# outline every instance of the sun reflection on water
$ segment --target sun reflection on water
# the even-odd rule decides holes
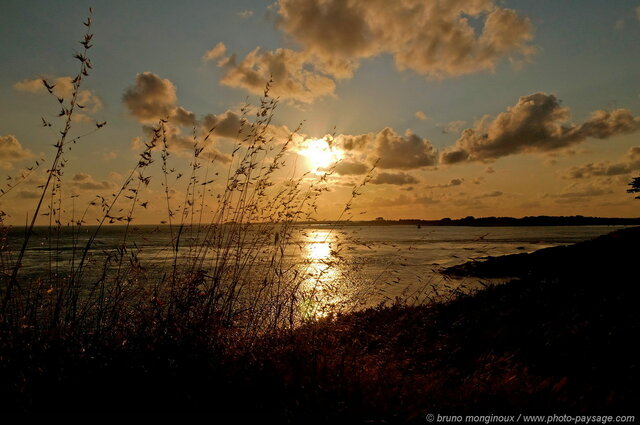
[[[331,245],[327,242],[310,242],[307,246],[308,252],[308,256],[307,258],[314,261],[323,260],[329,259],[331,254]]]
[[[338,309],[339,305],[345,298],[342,290],[343,284],[341,280],[340,259],[338,255],[331,247],[337,243],[336,235],[329,230],[318,229],[310,231],[306,236],[305,243],[305,256],[306,277],[302,289],[304,301],[300,305],[302,315],[308,318],[318,318],[325,317]]]

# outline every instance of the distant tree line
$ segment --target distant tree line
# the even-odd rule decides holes
[[[598,217],[590,217],[579,215],[574,216],[528,216],[520,218],[510,217],[482,217],[478,218],[471,216],[458,219],[444,218],[437,220],[410,219],[386,220],[379,218],[373,221],[358,221],[344,222],[345,225],[409,225],[432,226],[474,226],[478,227],[505,226],[573,226],[596,225],[640,225],[640,218],[620,218]],[[322,224],[325,222],[313,222],[316,224]]]

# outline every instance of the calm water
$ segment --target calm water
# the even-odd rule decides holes
[[[453,281],[443,279],[437,269],[484,257],[534,251],[542,248],[575,243],[614,231],[622,226],[518,227],[418,227],[409,225],[377,226],[346,226],[338,229],[328,225],[296,226],[285,250],[286,261],[311,275],[314,287],[325,291],[329,299],[343,295],[329,295],[337,286],[344,287],[353,284],[368,286],[368,304],[374,304],[383,299],[392,299],[398,296],[421,296],[446,293],[461,285],[473,287],[476,283],[471,280]],[[78,261],[79,252],[73,250],[74,238],[69,231],[64,232],[50,249],[47,229],[37,229],[24,261],[22,276],[36,276],[48,272],[50,264],[68,271],[70,261]],[[171,235],[168,227],[138,226],[132,228],[128,236],[128,247],[135,247],[142,265],[160,273],[172,264]],[[90,254],[97,269],[106,254],[121,244],[124,236],[122,227],[109,227],[102,230]],[[13,229],[8,239],[10,247],[15,251],[21,239],[20,229]],[[87,239],[92,230],[89,226],[76,236],[81,242]],[[180,249],[181,255],[188,255],[188,247]],[[216,252],[210,251],[209,257],[214,257]],[[269,249],[264,249],[264,255],[268,255]]]

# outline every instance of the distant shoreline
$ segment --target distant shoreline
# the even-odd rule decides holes
[[[470,216],[458,219],[444,218],[436,220],[418,219],[409,219],[387,220],[383,219],[351,221],[338,221],[324,220],[295,222],[294,225],[329,225],[352,226],[389,226],[406,225],[431,227],[439,226],[497,227],[576,226],[617,226],[622,225],[629,226],[640,225],[640,218],[604,217],[590,217],[578,215],[576,216],[528,216],[519,218],[511,217],[477,217]],[[167,224],[139,223],[141,224],[130,223],[130,227],[154,227],[163,228],[170,226]],[[108,228],[126,227],[125,224],[104,225],[103,227]],[[21,225],[12,225],[13,231],[25,228]],[[96,226],[87,224],[82,227],[89,228]],[[37,225],[36,227],[49,227],[45,225]],[[208,226],[205,222],[199,226]],[[252,224],[266,224],[257,222]],[[65,228],[71,226],[61,226]]]
[[[483,227],[510,227],[533,226],[583,226],[606,225],[640,225],[640,218],[620,218],[598,217],[588,217],[577,215],[579,216],[529,216],[520,218],[508,217],[481,217],[477,218],[470,216],[458,219],[445,218],[437,220],[411,219],[388,220],[350,221],[341,222],[321,221],[298,223],[299,224],[331,224],[360,225],[378,225],[382,226],[401,225],[430,226],[460,226]]]

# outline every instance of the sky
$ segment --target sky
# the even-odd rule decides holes
[[[640,202],[626,192],[629,181],[640,173],[640,2],[588,0],[540,1],[506,0],[376,0],[180,1],[2,1],[0,30],[0,171],[6,175],[0,206],[8,223],[23,223],[35,207],[46,170],[55,155],[56,132],[61,126],[59,97],[68,102],[78,68],[77,54],[89,7],[93,7],[91,71],[82,82],[71,132],[73,137],[87,133],[65,155],[63,182],[66,215],[76,214],[98,194],[110,197],[133,167],[159,119],[167,119],[173,174],[170,187],[176,200],[186,191],[185,181],[174,177],[188,171],[194,131],[200,138],[212,125],[217,127],[203,148],[212,163],[226,170],[233,161],[234,140],[245,103],[256,105],[268,79],[273,78],[270,94],[279,98],[270,134],[283,141],[302,122],[287,155],[292,170],[281,170],[277,178],[309,172],[310,179],[332,169],[316,218],[336,219],[357,184],[370,177],[353,207],[359,219],[437,218],[475,216],[572,215],[638,217]],[[167,218],[162,206],[163,188],[155,178],[144,196],[150,202],[136,222],[155,223]],[[42,78],[55,85],[50,95],[41,82]]]

